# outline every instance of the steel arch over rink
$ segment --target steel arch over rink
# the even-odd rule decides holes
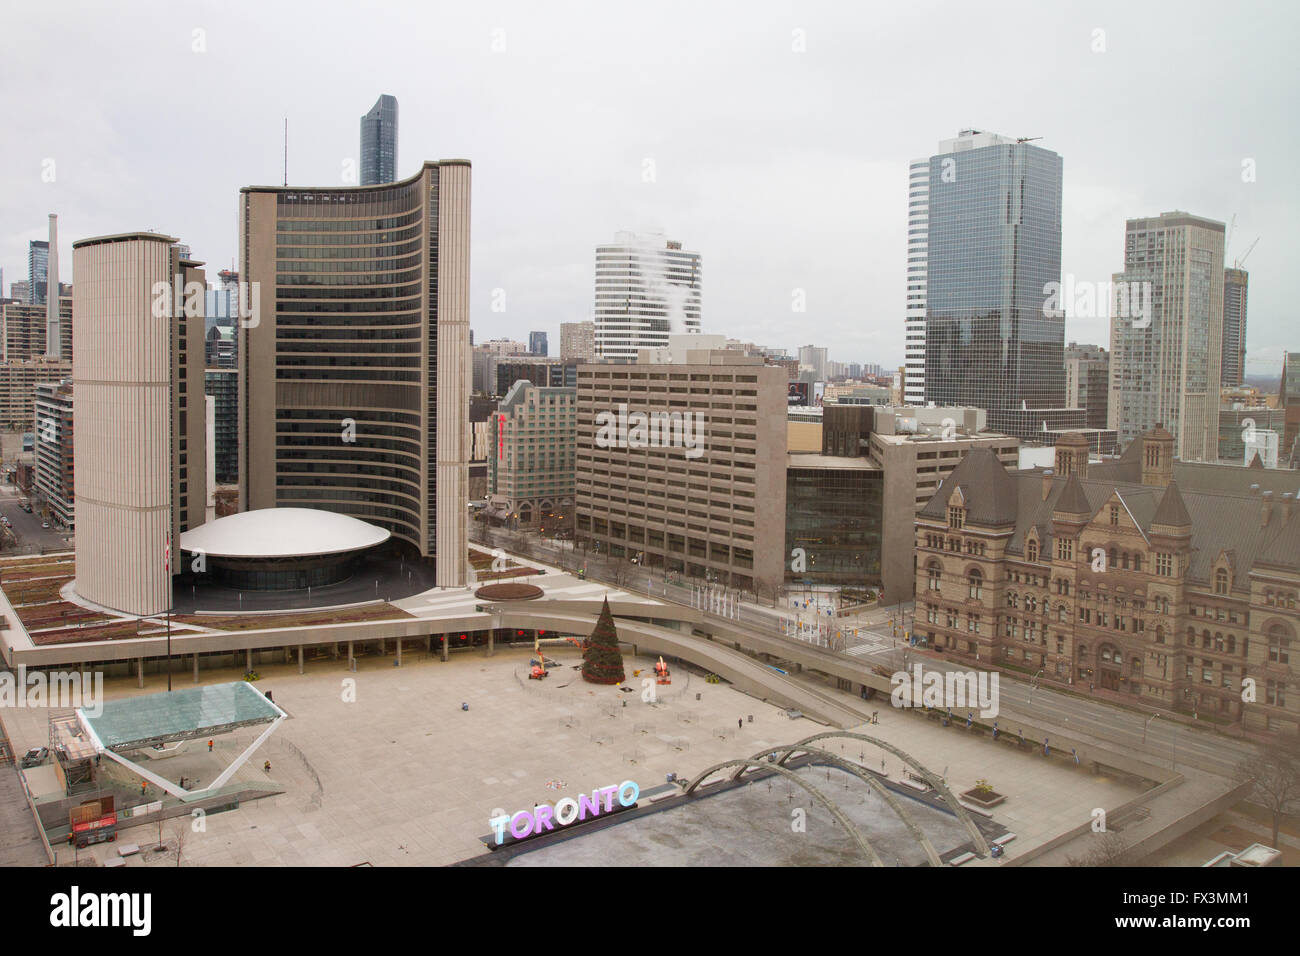
[[[708,777],[719,770],[730,767],[739,767],[739,772],[752,767],[774,771],[802,787],[825,807],[849,834],[875,867],[883,867],[884,864],[874,849],[840,807],[828,798],[817,788],[796,773],[783,766],[754,759],[734,759],[715,764],[697,775],[685,788],[685,794],[690,795]]]
[[[989,856],[989,847],[983,835],[975,825],[967,810],[962,806],[944,782],[911,755],[887,742],[867,735],[844,731],[827,731],[806,738],[792,745],[780,746],[764,750],[768,754],[784,753],[777,763],[782,764],[797,752],[809,752],[805,745],[820,740],[832,738],[854,739],[870,743],[893,754],[918,771],[929,785],[936,790],[947,805],[963,824],[972,838],[977,857]]]
[[[943,866],[942,861],[935,847],[901,802],[870,771],[858,764],[824,749],[805,745],[796,745],[801,752],[813,754],[832,763],[836,766],[866,783],[880,796],[907,827],[925,852],[931,866]],[[768,754],[785,752],[782,761],[788,758],[791,752],[782,747],[776,750],[766,749],[750,758],[757,760]],[[739,779],[745,768],[738,768],[732,779]]]

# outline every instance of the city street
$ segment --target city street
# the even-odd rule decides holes
[[[970,666],[913,651],[904,645],[902,623],[891,629],[890,621],[901,614],[909,629],[912,622],[912,604],[877,607],[849,617],[836,619],[754,603],[753,594],[710,589],[704,582],[665,581],[662,575],[602,554],[573,549],[572,542],[545,541],[538,536],[473,525],[470,539],[483,546],[495,547],[568,569],[586,567],[587,577],[678,604],[701,608],[729,621],[841,653],[860,661],[865,668],[881,664],[897,671],[921,663],[924,670],[966,671]],[[1254,747],[1250,743],[1214,730],[1212,724],[1190,725],[1185,715],[1162,717],[1037,685],[1032,679],[1002,673],[999,682],[1000,709],[1008,715],[1000,725],[1004,732],[1016,733],[1015,716],[1059,725],[1064,733],[1087,735],[1122,744],[1174,769],[1193,767],[1231,776]],[[803,619],[805,631],[790,630],[790,619]],[[810,630],[814,619],[823,625],[822,631]]]
[[[4,553],[30,553],[66,549],[72,547],[72,534],[55,528],[45,529],[41,527],[43,520],[38,513],[28,514],[20,508],[20,503],[26,499],[12,484],[0,484],[0,513],[9,519],[13,533],[17,539],[17,546],[9,535],[4,536]]]

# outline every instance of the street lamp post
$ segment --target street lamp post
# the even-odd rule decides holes
[[[1145,746],[1147,738],[1147,731],[1152,721],[1161,716],[1157,713],[1148,718],[1144,725],[1144,729],[1142,742]]]

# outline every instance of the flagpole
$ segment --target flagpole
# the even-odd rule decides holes
[[[172,688],[172,671],[171,626],[171,615],[173,600],[172,581],[170,573],[170,538],[168,536],[165,553],[165,573],[168,603],[166,611],[167,669],[167,690],[170,694]]]

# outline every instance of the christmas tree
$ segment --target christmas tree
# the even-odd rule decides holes
[[[586,642],[583,656],[582,675],[585,681],[601,684],[620,684],[625,678],[623,660],[618,644],[617,634],[613,618],[606,598],[594,630]]]

